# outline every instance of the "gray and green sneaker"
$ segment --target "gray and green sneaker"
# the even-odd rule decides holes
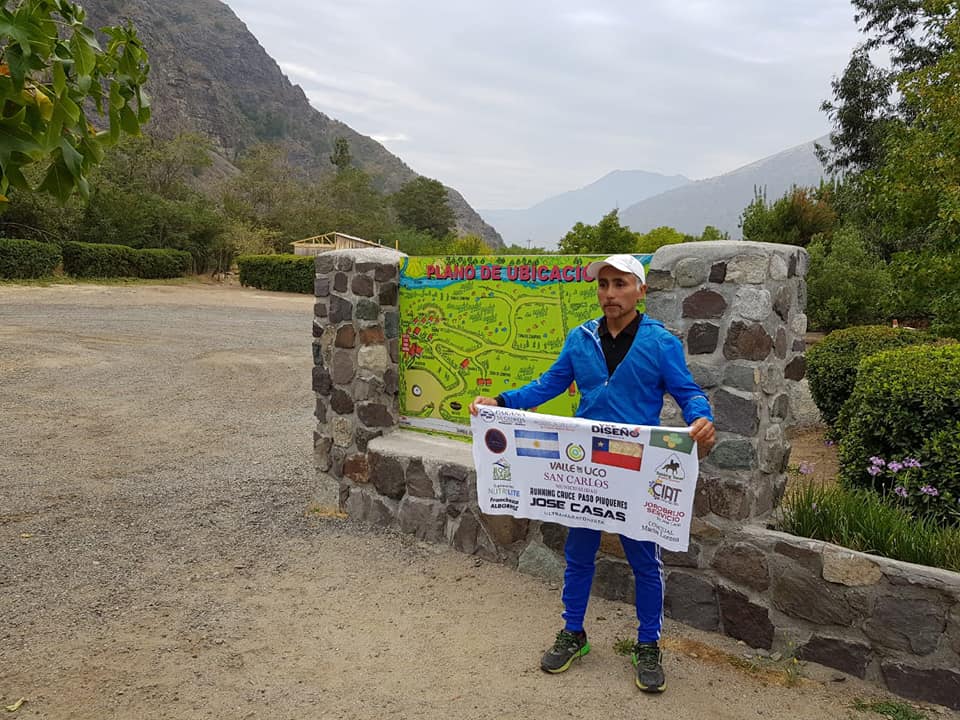
[[[666,689],[666,682],[662,662],[662,654],[657,643],[643,643],[637,642],[634,647],[631,658],[633,664],[636,668],[636,685],[642,691],[650,693],[660,693]]]
[[[546,651],[541,660],[541,667],[543,671],[556,674],[566,671],[577,658],[584,656],[590,651],[590,646],[584,631],[577,633],[564,629],[559,631],[552,647]]]

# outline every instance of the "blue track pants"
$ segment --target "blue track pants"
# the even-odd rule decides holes
[[[660,637],[663,613],[663,598],[665,584],[659,546],[652,542],[639,541],[620,535],[620,541],[635,578],[636,611],[638,622],[638,642],[657,642]],[[566,565],[562,595],[565,610],[563,614],[565,629],[575,632],[582,631],[595,569],[595,559],[600,545],[601,533],[597,530],[582,528],[570,528],[565,547]]]

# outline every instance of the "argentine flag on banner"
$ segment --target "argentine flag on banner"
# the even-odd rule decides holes
[[[559,434],[555,432],[535,431],[518,429],[514,431],[517,456],[550,459],[560,459]]]

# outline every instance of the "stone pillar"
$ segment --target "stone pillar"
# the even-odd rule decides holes
[[[316,398],[317,429],[314,434],[315,465],[319,471],[361,484],[369,481],[366,451],[370,440],[396,428],[398,421],[398,396],[399,264],[402,254],[386,248],[331,251],[317,256],[315,287],[316,298],[313,329],[313,387]]]
[[[707,391],[715,414],[718,439],[715,449],[702,465],[696,508],[698,517],[712,514],[734,521],[764,517],[778,504],[785,486],[790,447],[784,433],[791,419],[789,384],[801,380],[805,374],[804,350],[807,252],[795,246],[734,241],[719,241],[666,246],[655,252],[648,275],[647,309],[651,317],[661,320],[684,343],[689,366],[697,382]],[[664,424],[683,424],[674,404],[669,403],[663,417]]]

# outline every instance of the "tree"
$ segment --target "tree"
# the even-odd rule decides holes
[[[392,230],[385,235],[385,244],[396,248],[410,256],[428,256],[449,254],[448,250],[449,246],[445,239],[439,239],[428,233],[403,227]]]
[[[511,244],[499,250],[499,254],[506,255],[535,255],[551,254],[545,248],[537,246],[530,246],[526,247],[516,244]]]
[[[809,245],[810,267],[807,278],[808,298],[808,313],[813,327],[819,330],[833,330],[855,324],[867,324],[884,322],[891,304],[894,285],[886,266],[869,248],[856,229],[848,227],[835,232],[830,240],[820,236]]]
[[[816,146],[817,155],[830,172],[871,167],[881,160],[884,133],[895,120],[895,111],[890,98],[893,85],[892,74],[873,65],[867,49],[861,46],[855,50],[842,76],[831,81],[835,102],[823,101],[821,108],[829,117],[835,129],[830,134],[830,147]]]
[[[323,232],[336,230],[371,240],[381,239],[390,228],[386,199],[373,186],[371,177],[358,168],[347,167],[319,185],[314,192],[308,192],[308,197],[312,198],[312,208],[304,211],[304,219],[311,221],[314,227]]]
[[[352,158],[348,142],[343,136],[338,136],[335,141],[334,151],[329,158],[332,164],[337,167],[338,172],[343,172],[352,166]]]
[[[883,141],[890,126],[901,122],[910,123],[913,117],[909,103],[893,94],[900,77],[933,66],[954,44],[947,29],[960,7],[958,0],[852,0],[856,20],[867,39],[855,50],[843,75],[832,82],[834,102],[826,101],[821,106],[833,122],[834,130],[831,134],[831,148],[819,148],[821,159],[828,163],[831,170],[848,169],[858,170],[877,166],[883,159]],[[869,53],[878,50],[889,56],[890,66],[885,68],[873,65]]]
[[[729,232],[719,230],[719,229],[711,225],[706,225],[701,235],[697,240],[700,241],[710,241],[729,240],[730,236]]]
[[[560,252],[564,254],[604,254],[631,253],[635,251],[638,235],[620,224],[617,210],[615,208],[605,215],[596,226],[586,225],[581,222],[576,223],[560,242],[559,247]]]
[[[402,225],[415,230],[426,232],[439,239],[450,234],[455,224],[455,217],[447,199],[447,190],[439,181],[423,177],[418,177],[404,184],[400,190],[391,196],[391,202]]]
[[[832,231],[838,216],[832,204],[834,184],[826,183],[817,188],[794,187],[771,205],[767,204],[765,191],[755,190],[755,198],[745,209],[739,220],[744,240],[790,244],[806,247],[814,236]]]
[[[450,255],[465,256],[482,256],[492,254],[492,249],[486,244],[482,238],[476,235],[465,235],[458,238],[451,243],[448,251]]]
[[[148,74],[147,56],[132,25],[105,28],[106,48],[100,46],[93,31],[85,25],[85,11],[78,5],[67,0],[22,0],[9,9],[5,1],[0,7],[0,189],[0,203],[8,203],[7,189],[31,190],[36,187],[64,201],[76,188],[85,198],[89,193],[88,172],[103,159],[104,148],[116,142],[124,134],[137,135],[150,116],[149,100],[142,89]],[[38,165],[44,170],[38,183],[31,182],[27,168]],[[88,113],[108,123],[106,130],[97,130],[88,117]]]
[[[311,223],[304,220],[304,213],[313,211],[313,205],[306,197],[305,188],[311,185],[310,179],[301,176],[288,160],[286,153],[280,146],[261,144],[249,149],[237,162],[240,174],[226,181],[222,187],[221,202],[225,216],[243,221],[251,226],[267,228],[276,232],[277,250],[284,250],[288,242],[324,232],[314,226],[311,233]]]
[[[661,226],[639,236],[636,246],[636,252],[643,253],[653,253],[662,246],[681,243],[694,239],[684,234],[669,226]]]
[[[882,223],[882,233],[885,244],[893,250],[909,249],[910,245],[932,245],[940,251],[960,251],[960,16],[944,28],[944,35],[951,44],[949,48],[941,51],[937,62],[898,77],[897,89],[901,97],[901,105],[909,110],[911,122],[900,124],[887,135],[884,144],[884,162],[864,172],[861,184],[871,202],[868,210],[870,217]]]

